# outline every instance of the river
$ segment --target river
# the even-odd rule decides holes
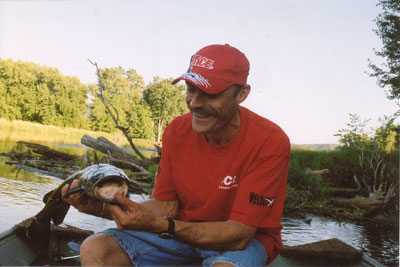
[[[337,238],[354,247],[360,250],[381,263],[390,266],[399,266],[399,242],[398,229],[381,229],[376,226],[337,222],[331,219],[315,216],[310,216],[311,222],[306,222],[301,219],[283,217],[282,222],[283,226],[282,237],[284,244],[290,246],[332,238]],[[4,163],[10,159],[0,156],[0,232],[5,230],[26,218],[32,216],[38,212],[43,206],[42,198],[44,194],[56,187],[63,180],[53,177],[39,174],[34,172],[17,169]],[[115,227],[115,222],[80,213],[71,208],[64,222],[84,229],[92,230],[96,232],[109,227]],[[9,152],[15,143],[12,141],[0,140],[0,152]],[[78,146],[67,146],[69,152],[82,153],[85,149]],[[130,197],[137,201],[142,201],[143,197],[138,195],[134,195]],[[61,150],[65,149],[66,145],[57,147]],[[52,143],[53,148],[58,146]]]

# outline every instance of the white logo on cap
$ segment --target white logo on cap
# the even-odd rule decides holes
[[[214,68],[213,65],[215,61],[213,60],[200,55],[195,55],[192,59],[191,65],[205,68],[212,70]]]
[[[207,88],[211,86],[211,85],[208,80],[201,76],[200,74],[196,73],[185,73],[181,75],[182,78],[187,79],[193,82],[194,84],[199,85],[205,86]]]

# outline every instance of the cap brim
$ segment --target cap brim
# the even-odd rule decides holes
[[[212,78],[206,79],[201,76],[199,77],[201,78],[194,76],[197,74],[193,73],[184,73],[179,77],[172,81],[172,84],[175,84],[183,80],[188,82],[197,87],[208,94],[218,94],[230,87],[234,83]]]

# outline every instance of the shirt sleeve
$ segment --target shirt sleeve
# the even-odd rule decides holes
[[[257,156],[242,177],[239,178],[239,186],[230,215],[230,219],[252,226],[259,228],[275,228],[281,226],[280,222],[284,205],[287,179],[290,150],[290,144],[288,139],[281,138],[276,142],[266,142],[261,148]]]
[[[178,197],[175,188],[172,171],[170,159],[170,147],[171,143],[170,140],[171,132],[170,134],[171,128],[169,124],[165,130],[163,135],[162,146],[162,153],[160,162],[156,177],[155,184],[153,192],[153,197],[159,200],[170,201],[178,200]]]

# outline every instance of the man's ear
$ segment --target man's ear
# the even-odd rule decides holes
[[[250,92],[251,88],[252,87],[248,84],[247,84],[245,85],[244,85],[242,89],[239,92],[237,97],[238,101],[238,104],[242,103],[247,97]]]

